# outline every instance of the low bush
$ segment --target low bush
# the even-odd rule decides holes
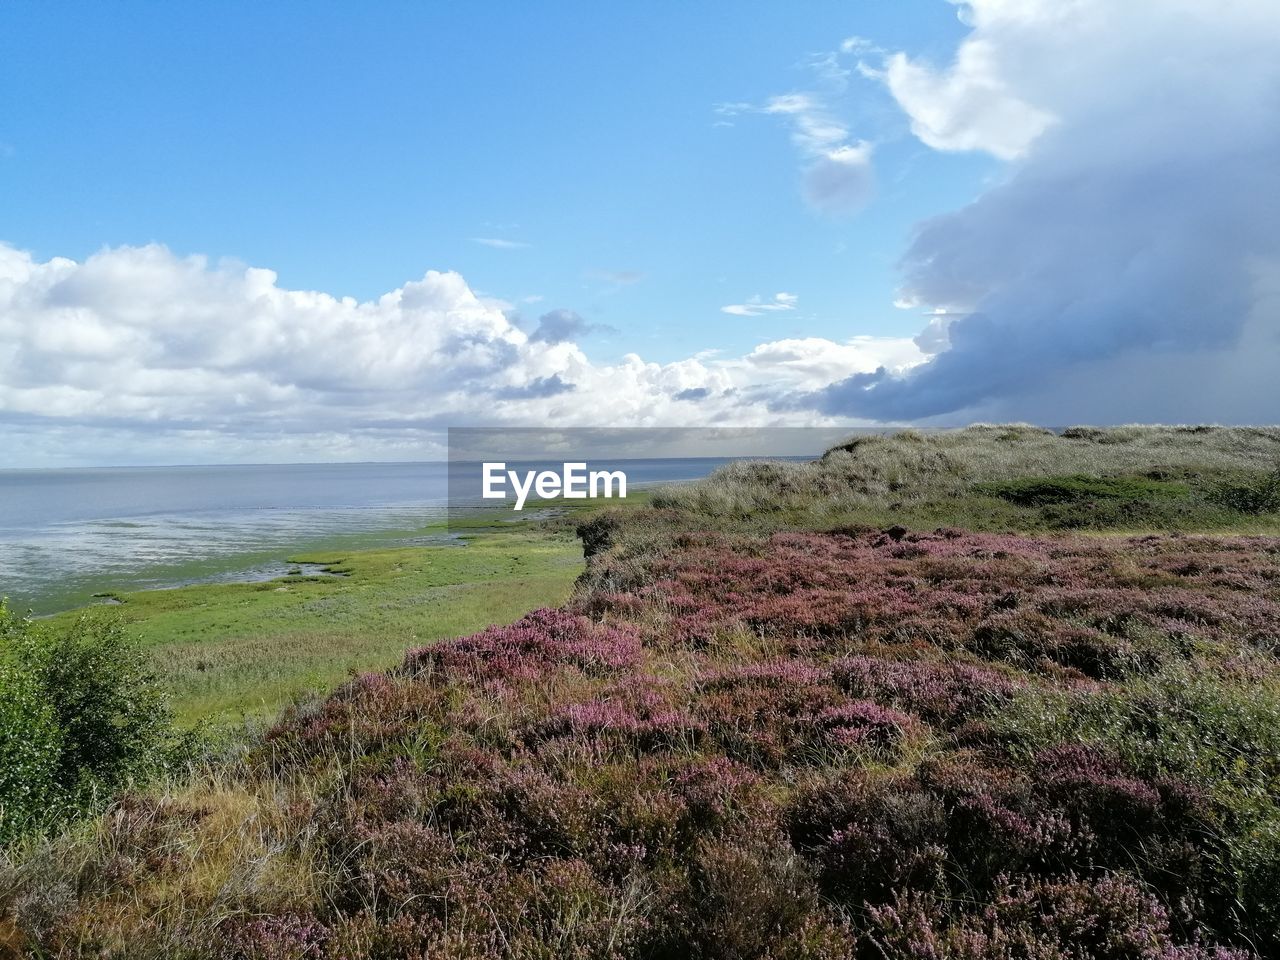
[[[1207,884],[1199,896],[1200,910],[1216,914],[1218,924],[1265,942],[1280,944],[1280,909],[1273,894],[1280,881],[1280,685],[1269,669],[1236,670],[1224,676],[1174,663],[1155,675],[1112,687],[1020,699],[993,722],[1006,748],[1030,756],[1047,743],[1095,743],[1151,783],[1184,783],[1183,808],[1200,820],[1207,843],[1201,847]]]
[[[1130,960],[1248,960],[1249,951],[1190,944],[1181,945],[1171,926],[1168,910],[1130,879],[1118,875],[1098,880],[1070,876],[1060,880],[1015,881],[1004,877],[991,905],[981,912],[957,914],[953,905],[930,895],[902,894],[892,905],[871,909],[874,932],[867,939],[876,946],[874,956],[888,960]]]
[[[1057,477],[1033,477],[981,484],[976,487],[978,491],[1023,506],[1042,506],[1056,504],[1070,504],[1100,500],[1149,501],[1164,498],[1185,497],[1189,492],[1188,487],[1182,484],[1139,477],[1096,477],[1080,474]]]
[[[10,664],[0,664],[0,842],[10,839],[28,827],[46,819],[55,793],[55,775],[58,769],[62,743],[53,709],[30,674]]]
[[[1217,486],[1210,495],[1213,500],[1237,512],[1254,515],[1280,512],[1280,466],[1271,472],[1234,482],[1225,482]]]
[[[145,657],[130,645],[118,623],[86,616],[57,630],[12,613],[0,602],[0,841],[56,824],[68,816],[98,808],[127,783],[156,771],[173,757],[178,742],[171,725],[167,701]]]

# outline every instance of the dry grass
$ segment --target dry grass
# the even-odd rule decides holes
[[[971,529],[1036,528],[1033,514],[974,491],[979,484],[1013,478],[1070,475],[1114,476],[1188,471],[1203,478],[1262,473],[1280,467],[1280,428],[1155,427],[1073,428],[1061,434],[1025,425],[976,425],[965,429],[928,433],[912,431],[852,438],[812,463],[771,462],[730,464],[702,482],[670,488],[654,498],[654,506],[725,524],[765,527],[801,526],[812,528],[845,522],[925,524],[946,523]],[[1250,519],[1201,504],[1173,524],[1184,529],[1252,526]]]

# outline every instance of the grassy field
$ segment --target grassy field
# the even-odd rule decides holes
[[[332,575],[287,578],[261,583],[201,585],[119,594],[120,605],[73,611],[50,618],[52,623],[81,616],[119,617],[136,640],[153,655],[182,723],[222,727],[269,718],[298,697],[331,689],[353,672],[389,667],[411,646],[469,633],[495,622],[508,622],[536,607],[563,603],[582,568],[582,551],[571,530],[512,524],[478,531],[456,545],[403,547],[293,556],[294,562],[323,563]]]

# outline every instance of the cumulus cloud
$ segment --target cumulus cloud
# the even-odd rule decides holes
[[[921,362],[924,355],[913,340],[906,338],[882,337],[861,335],[839,343],[816,337],[787,339],[760,344],[742,359],[742,363],[770,376],[775,383],[789,387],[803,387],[814,382],[836,382],[845,374],[868,373],[882,369],[897,372],[906,370]]]
[[[785,292],[778,292],[768,302],[758,295],[748,298],[745,303],[725,305],[720,308],[723,313],[738,316],[751,317],[776,312],[787,312],[795,310],[799,299],[797,295]]]
[[[590,326],[569,311],[551,311],[527,334],[495,303],[480,299],[457,273],[433,271],[367,302],[281,286],[272,270],[175,254],[160,246],[108,248],[80,262],[58,257],[43,261],[0,243],[0,445],[10,462],[40,463],[399,458],[439,455],[442,429],[452,425],[664,426],[672,423],[813,425],[812,411],[784,411],[775,403],[782,392],[815,391],[857,372],[918,362],[922,355],[906,337],[842,344],[818,340],[764,343],[744,357],[699,355],[661,365],[631,353],[612,363],[594,363],[572,339]]]
[[[943,309],[917,341],[933,358],[906,371],[881,370],[857,374],[818,393],[819,410],[891,420],[983,416],[1063,421],[1154,419],[1274,421],[1280,409],[1280,314],[1274,293],[1280,280],[1280,127],[1280,5],[1264,0],[1212,5],[1195,0],[973,0],[958,7],[971,29],[948,66],[934,67],[903,54],[890,54],[873,74],[883,81],[923,142],[939,150],[978,150],[1010,161],[1005,176],[970,205],[923,223],[903,259],[903,303]]]
[[[674,399],[681,401],[696,401],[705,399],[710,396],[711,392],[707,387],[697,387],[695,388],[689,388],[678,392],[674,395]]]
[[[954,65],[941,72],[899,53],[890,57],[881,77],[896,100],[911,118],[911,130],[922,142],[938,150],[984,150],[1004,160],[1018,158],[1055,120],[1053,115],[1026,102],[1011,92],[999,72],[998,48],[986,40],[972,39],[961,45]]]

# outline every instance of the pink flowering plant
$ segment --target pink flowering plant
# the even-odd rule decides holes
[[[355,678],[319,704],[291,709],[245,761],[247,783],[316,785],[292,800],[277,842],[324,882],[302,895],[259,884],[220,903],[215,936],[188,955],[226,958],[573,957],[978,958],[1232,960],[1280,950],[1280,840],[1280,682],[1274,660],[1280,629],[1280,546],[1269,537],[1066,538],[898,529],[855,532],[748,534],[688,530],[645,557],[602,547],[571,604],[408,653],[399,668]],[[176,803],[105,821],[117,850],[140,849],[201,823],[200,815]],[[178,858],[116,864],[108,896],[139,899],[157,877],[178,885],[191,862]],[[74,910],[41,922],[46,945],[109,935]]]

